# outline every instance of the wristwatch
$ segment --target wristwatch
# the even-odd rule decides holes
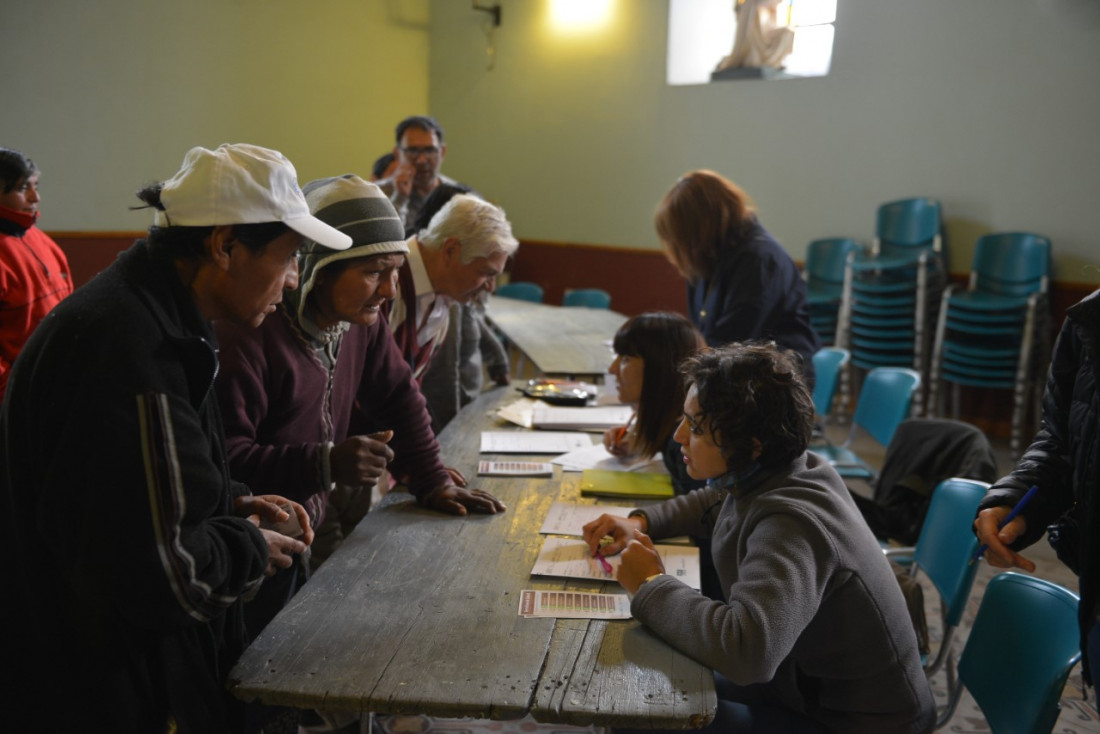
[[[660,576],[667,575],[663,572],[658,572],[647,577],[642,581],[638,588],[640,588],[654,579]]]

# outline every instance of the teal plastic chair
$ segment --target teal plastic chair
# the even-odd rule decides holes
[[[847,350],[834,347],[826,347],[815,353],[812,357],[815,375],[815,383],[812,397],[816,414],[823,419],[827,419],[831,411],[837,386],[839,382],[842,371],[849,361],[849,354]]]
[[[908,416],[913,396],[921,384],[921,377],[915,370],[899,367],[878,367],[869,371],[865,377],[859,395],[848,436],[842,445],[815,446],[810,449],[829,461],[841,476],[871,480],[875,479],[876,471],[867,463],[850,448],[860,428],[884,448],[888,445],[901,422]]]
[[[933,584],[940,597],[944,635],[933,659],[924,661],[925,674],[931,678],[950,659],[952,639],[960,623],[972,588],[978,565],[969,563],[978,547],[978,542],[971,528],[978,506],[990,485],[986,482],[962,478],[949,478],[939,483],[933,492],[920,534],[914,546],[889,548],[885,552],[888,557],[906,567],[914,578],[922,571]],[[955,683],[954,665],[948,668],[949,687]]]
[[[529,282],[514,282],[496,287],[494,291],[494,295],[503,297],[540,303],[543,302],[543,289],[539,285]]]
[[[609,293],[601,289],[590,288],[588,289],[579,289],[567,291],[564,295],[562,305],[566,307],[584,307],[602,309],[610,309],[611,298]]]
[[[957,683],[949,692],[949,702],[937,721],[937,727],[944,726],[953,714],[964,687],[970,692],[994,734],[1046,734],[1052,731],[1060,713],[1059,702],[1069,673],[1081,657],[1077,612],[1079,596],[1053,582],[1009,571],[994,577],[989,583],[959,661]]]

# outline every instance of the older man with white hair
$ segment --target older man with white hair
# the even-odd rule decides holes
[[[496,278],[502,273],[508,258],[519,248],[503,210],[474,195],[460,194],[452,198],[432,219],[428,227],[408,239],[409,252],[398,276],[399,288],[391,309],[389,323],[399,347],[418,382],[431,361],[436,347],[447,333],[450,305],[455,302],[468,303],[480,293],[494,291]]]

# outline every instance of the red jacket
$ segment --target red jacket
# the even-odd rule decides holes
[[[58,245],[47,235],[33,224],[35,218],[0,206],[0,400],[2,402],[12,364],[35,328],[56,305],[73,291],[72,279],[66,257]]]

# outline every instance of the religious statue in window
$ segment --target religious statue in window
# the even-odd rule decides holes
[[[784,59],[793,51],[794,31],[789,25],[789,15],[779,19],[779,7],[789,0],[734,0],[734,9],[737,19],[733,50],[721,60],[715,69],[715,77],[722,71],[737,69],[782,69]]]

